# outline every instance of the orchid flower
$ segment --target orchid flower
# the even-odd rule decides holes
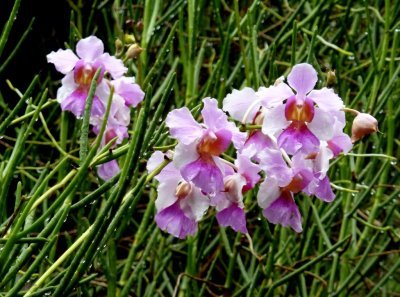
[[[243,194],[253,188],[257,184],[260,179],[260,177],[258,173],[260,170],[259,166],[251,162],[247,156],[243,155],[238,155],[235,163],[236,173],[231,166],[225,166],[228,168],[225,171],[226,175],[224,178],[224,191],[218,193],[211,201],[212,205],[216,206],[217,213],[216,217],[220,226],[229,226],[234,230],[243,233],[248,233],[246,225],[246,221],[244,209]]]
[[[158,196],[155,202],[157,212],[155,220],[159,228],[169,233],[174,236],[182,239],[188,236],[196,233],[198,226],[198,222],[203,216],[209,206],[209,198],[205,195],[191,182],[184,180],[179,171],[173,163],[169,163],[155,178],[159,183],[157,190]],[[156,150],[150,158],[147,164],[147,168],[149,172],[153,171],[164,159],[164,154]]]
[[[60,104],[62,109],[71,111],[77,118],[82,117],[91,82],[97,70],[101,67],[101,74],[96,82],[100,85],[104,83],[103,77],[106,71],[115,79],[121,77],[127,70],[122,61],[104,52],[104,46],[101,40],[94,36],[90,36],[82,39],[77,43],[76,48],[77,55],[74,54],[72,50],[68,49],[64,50],[60,49],[56,52],[54,51],[47,55],[47,59],[49,63],[53,63],[58,71],[66,75],[62,80],[62,86],[58,90],[57,95],[57,99]],[[92,112],[92,116],[100,116],[105,112],[105,107],[104,103],[108,98],[99,98],[99,94],[95,94],[93,101]]]
[[[240,147],[244,142],[246,136],[231,122],[228,121],[225,113],[217,107],[217,100],[206,97],[203,101],[204,105],[202,112],[204,123],[200,124],[195,121],[189,110],[185,107],[171,111],[166,118],[166,125],[170,130],[171,136],[179,141],[175,151],[174,160],[175,166],[179,169],[182,176],[187,182],[191,182],[198,187],[205,193],[215,195],[215,193],[224,189],[223,175],[221,170],[222,166],[219,157],[228,147],[232,141],[236,148]]]

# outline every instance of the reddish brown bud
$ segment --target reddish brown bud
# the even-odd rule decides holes
[[[353,143],[357,141],[363,137],[363,136],[379,131],[378,128],[378,122],[374,117],[369,114],[365,113],[360,113],[354,118],[352,128],[352,135],[351,139]]]

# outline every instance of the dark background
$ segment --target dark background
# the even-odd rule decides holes
[[[53,50],[64,47],[63,44],[68,38],[70,11],[68,3],[62,0],[42,0],[36,1],[26,0],[22,0],[20,6],[19,10],[0,60],[0,64],[4,62],[12,51],[27,28],[32,18],[35,18],[32,29],[12,60],[0,75],[0,90],[6,103],[11,106],[18,98],[10,90],[5,81],[7,78],[11,81],[13,85],[22,91],[29,85],[35,74],[40,74],[41,82],[46,77],[48,72],[53,70],[54,67],[48,67],[46,55]],[[1,1],[0,10],[0,28],[3,29],[8,18],[11,12],[14,1],[7,0]]]

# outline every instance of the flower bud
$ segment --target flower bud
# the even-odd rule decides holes
[[[132,44],[136,43],[136,39],[135,39],[134,35],[130,34],[125,34],[124,36],[124,40],[126,44]]]
[[[329,70],[326,75],[327,75],[326,84],[327,87],[331,87],[336,84],[336,78],[335,71],[333,70]]]
[[[351,139],[353,143],[357,141],[363,137],[363,136],[379,131],[378,128],[378,122],[374,117],[369,114],[365,113],[360,113],[354,118],[352,128],[352,135]]]
[[[129,58],[137,58],[143,50],[138,44],[132,44],[128,49],[126,53],[126,56]]]
[[[123,42],[119,39],[117,39],[116,38],[115,43],[116,54],[119,55],[122,53],[123,49]]]
[[[186,182],[182,182],[177,186],[175,194],[179,199],[182,199],[189,195],[192,189],[190,183]]]

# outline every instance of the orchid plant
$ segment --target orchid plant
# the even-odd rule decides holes
[[[57,100],[60,104],[62,111],[66,110],[71,112],[78,118],[82,118],[91,82],[97,70],[100,69],[100,73],[90,115],[90,121],[94,133],[98,134],[100,129],[108,99],[110,95],[111,87],[114,88],[111,109],[107,122],[100,149],[110,142],[113,138],[118,138],[112,147],[114,147],[128,137],[128,129],[127,127],[130,123],[130,111],[131,107],[135,107],[144,99],[144,94],[139,85],[135,83],[135,78],[123,76],[128,71],[122,61],[113,56],[108,53],[104,53],[104,46],[102,41],[98,38],[94,36],[90,36],[79,41],[76,46],[77,57],[70,49],[54,51],[47,55],[48,62],[54,64],[57,70],[65,75],[61,82],[62,84],[57,93]],[[99,177],[104,180],[109,180],[120,171],[118,164],[116,160],[112,160],[99,166],[98,171]]]
[[[301,214],[295,201],[295,194],[302,193],[331,203],[335,197],[328,175],[329,162],[340,154],[347,154],[353,147],[352,141],[358,140],[365,134],[377,131],[377,121],[369,114],[359,114],[355,119],[352,139],[342,131],[346,124],[344,103],[341,98],[330,88],[314,89],[318,79],[317,73],[311,64],[303,63],[294,66],[290,72],[285,83],[283,77],[277,79],[274,85],[260,88],[256,91],[248,87],[241,90],[234,90],[224,98],[222,109],[218,108],[217,99],[203,98],[202,123],[197,122],[187,107],[171,110],[166,119],[166,125],[172,138],[178,141],[174,151],[155,151],[148,161],[147,168],[150,173],[159,166],[166,157],[172,159],[172,163],[166,166],[155,178],[159,182],[155,221],[159,227],[176,237],[183,238],[196,233],[199,222],[209,208],[215,208],[217,221],[223,227],[229,226],[235,231],[247,234],[244,194],[251,189],[258,189],[257,200],[264,216],[271,223],[290,227],[297,232],[302,232]],[[111,88],[115,90],[105,132],[102,141],[102,147],[116,137],[114,147],[128,137],[127,128],[130,122],[130,107],[135,107],[144,99],[144,93],[136,83],[134,77],[124,77],[127,69],[121,60],[104,52],[104,46],[101,40],[93,35],[79,41],[76,46],[77,56],[69,49],[50,53],[46,58],[65,76],[56,96],[62,110],[70,111],[78,118],[82,117],[90,85],[96,71],[100,71],[90,117],[93,132],[98,134]],[[104,180],[109,180],[120,171],[116,159],[98,166],[98,176]],[[237,156],[233,163],[222,156],[232,143]],[[244,127],[249,124],[262,127],[245,129],[243,133],[226,113]]]
[[[228,226],[241,233],[248,233],[246,225],[244,194],[251,189],[258,189],[257,200],[264,216],[271,223],[290,227],[297,232],[302,232],[302,222],[301,215],[295,200],[295,194],[303,193],[309,196],[314,196],[326,202],[332,202],[335,197],[328,175],[329,162],[340,154],[347,154],[353,147],[352,139],[342,131],[346,124],[344,104],[342,100],[331,88],[314,89],[318,79],[317,73],[311,64],[303,63],[294,66],[287,78],[288,85],[280,77],[274,85],[267,88],[262,87],[257,91],[247,87],[242,90],[234,90],[224,98],[222,110],[217,107],[217,100],[209,98],[203,99],[203,108],[201,112],[203,123],[198,123],[186,107],[171,111],[166,118],[166,124],[172,137],[178,141],[175,151],[162,152],[156,151],[148,161],[148,168],[150,172],[167,157],[172,159],[172,163],[163,169],[155,178],[159,181],[158,190],[156,223],[160,228],[177,237],[182,238],[196,233],[198,222],[210,207],[215,207],[217,221],[222,226]],[[363,135],[377,130],[377,121],[369,115],[357,120],[353,128],[353,140]],[[236,153],[236,160],[232,163],[222,155],[232,143]],[[243,133],[227,116],[224,111],[245,127],[249,124],[253,124]],[[257,124],[263,124],[256,128]]]

